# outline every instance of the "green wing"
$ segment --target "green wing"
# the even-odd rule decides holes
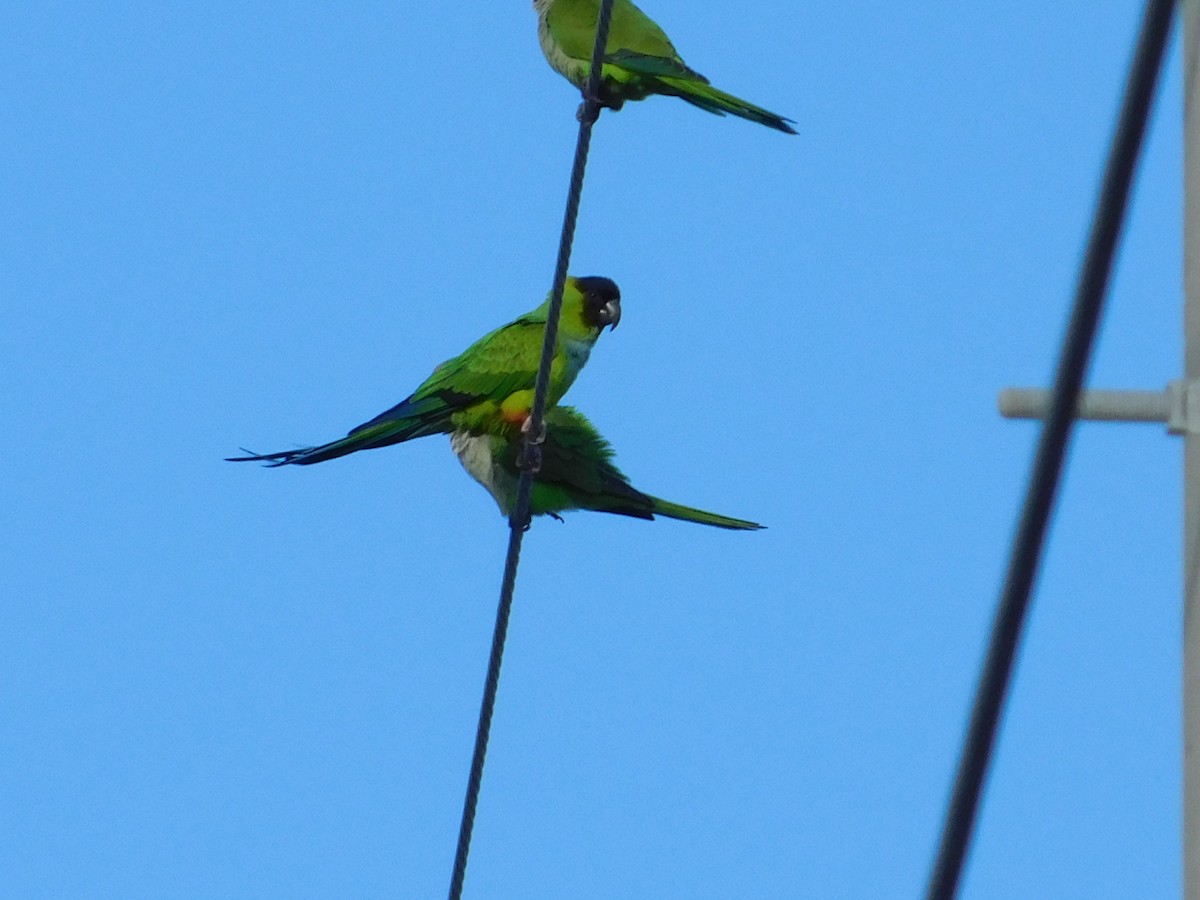
[[[525,315],[479,340],[460,355],[442,364],[405,400],[351,431],[348,437],[370,437],[370,446],[380,446],[428,434],[449,432],[453,429],[452,414],[488,400],[498,404],[514,392],[531,388],[535,383],[546,318],[540,311]]]
[[[550,514],[573,509],[584,509],[617,513],[652,520],[652,499],[633,488],[612,461],[613,451],[609,444],[583,415],[572,407],[556,406],[546,412],[546,438],[542,445],[542,461],[534,483],[533,508],[534,514]],[[516,461],[521,449],[519,441],[511,441],[506,464],[517,473]]]
[[[536,378],[545,321],[545,311],[541,307],[484,336],[461,354],[438,367],[413,393],[396,405],[350,431],[346,437],[318,446],[267,454],[251,454],[231,461],[260,461],[275,465],[309,465],[361,450],[378,448],[426,435],[451,432],[455,427],[454,416],[486,401],[501,402],[513,392],[531,388]]]
[[[484,400],[499,402],[513,392],[532,387],[536,377],[545,327],[545,317],[529,314],[490,334],[474,344],[461,354],[438,367],[413,393],[412,398],[418,400],[428,397],[439,397],[452,406],[461,408]]]
[[[652,520],[657,515],[734,530],[756,530],[763,527],[756,523],[712,513],[664,500],[644,493],[634,488],[613,461],[614,451],[593,425],[576,408],[560,406],[548,411],[546,417],[547,433],[542,448],[542,465],[535,478],[533,510],[535,514],[545,514],[574,509],[584,509]],[[520,452],[519,442],[511,441],[509,466],[516,472],[516,454]]]
[[[649,56],[679,59],[675,49],[660,27],[629,0],[615,0],[606,50],[608,54],[627,51]],[[599,12],[599,0],[557,0],[546,14],[547,26],[551,36],[567,56],[586,61],[591,58]]]
[[[616,65],[632,73],[653,78],[671,77],[708,84],[708,79],[684,64],[678,57],[651,56],[626,50],[621,50],[606,55],[606,62]]]

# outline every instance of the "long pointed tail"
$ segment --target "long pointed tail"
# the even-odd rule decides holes
[[[733,530],[759,530],[766,527],[754,522],[719,515],[668,501],[652,496],[654,514],[685,521],[693,522]]]
[[[657,79],[669,92],[698,107],[718,115],[731,114],[789,134],[797,133],[791,126],[792,121],[716,88],[706,82],[688,78],[660,75]]]
[[[361,450],[383,446],[408,439],[417,435],[410,432],[399,432],[394,429],[389,429],[390,433],[385,436],[355,432],[341,439],[317,446],[264,454],[255,454],[247,450],[247,456],[226,458],[228,462],[261,462],[270,467],[277,467],[287,465],[309,465],[340,457]]]
[[[251,461],[264,463],[269,467],[289,465],[310,465],[343,456],[358,451],[386,446],[414,438],[450,430],[442,407],[432,403],[415,404],[407,400],[352,430],[346,437],[321,445],[265,454],[255,454],[248,451],[246,456],[229,458],[225,461],[244,462]]]

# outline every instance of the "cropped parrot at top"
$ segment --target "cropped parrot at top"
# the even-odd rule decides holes
[[[600,104],[618,111],[627,100],[641,100],[654,93],[675,96],[717,115],[731,114],[789,134],[797,133],[789,126],[792,121],[711,86],[706,78],[687,66],[661,28],[629,0],[614,0],[601,80]],[[532,0],[538,18],[538,35],[541,48],[549,65],[582,91],[588,76],[595,39],[600,0]]]
[[[437,366],[432,373],[407,399],[351,430],[346,437],[315,447],[230,458],[234,462],[259,461],[273,466],[313,464],[362,450],[382,447],[431,434],[457,432],[468,434],[520,434],[531,408],[549,306],[549,298],[542,305],[478,340],[460,355]],[[547,403],[553,405],[565,394],[588,359],[591,349],[605,326],[615,328],[621,317],[620,294],[617,285],[607,277],[568,277],[564,289],[562,312],[551,369]]]
[[[531,513],[556,517],[562,512],[580,509],[611,513],[649,520],[661,516],[734,530],[758,530],[765,526],[673,503],[636,490],[613,462],[614,452],[610,445],[578,410],[561,405],[548,409],[545,419],[545,437],[541,445],[541,465],[534,476]],[[467,472],[489,491],[505,516],[510,516],[515,506],[523,441],[521,435],[475,434],[457,429],[451,436],[452,448]]]

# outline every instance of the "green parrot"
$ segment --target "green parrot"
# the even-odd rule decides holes
[[[549,409],[545,417],[545,436],[541,446],[541,466],[533,477],[532,514],[559,517],[558,513],[578,509],[598,511],[651,520],[657,515],[734,530],[757,530],[765,527],[756,523],[728,517],[677,504],[637,491],[613,462],[614,452],[610,445],[577,409],[560,405]],[[476,434],[458,429],[451,434],[452,448],[467,472],[489,491],[505,516],[510,516],[515,508],[523,440],[519,434]]]
[[[789,134],[797,133],[789,125],[792,121],[713,87],[706,78],[688,67],[660,27],[629,0],[614,0],[610,28],[602,70],[600,105],[618,111],[627,100],[641,100],[654,93],[675,96],[717,115],[731,114]],[[601,0],[532,0],[538,16],[538,34],[541,47],[549,65],[582,91],[588,77]]]
[[[362,450],[382,447],[431,434],[457,432],[473,435],[487,433],[518,435],[525,426],[532,404],[550,299],[543,304],[477,341],[460,355],[439,365],[413,393],[391,408],[351,430],[346,437],[315,447],[230,458],[233,462],[260,461],[272,466],[313,464]],[[605,326],[615,328],[621,318],[620,293],[616,284],[606,277],[568,277],[565,284],[561,317],[551,369],[547,403],[558,403],[585,364],[593,346]]]

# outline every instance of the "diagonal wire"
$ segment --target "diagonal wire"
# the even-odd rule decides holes
[[[1077,286],[1072,314],[1061,352],[1050,408],[1041,434],[982,673],[927,893],[928,900],[952,900],[956,895],[1010,679],[1073,424],[1073,418],[1103,307],[1111,270],[1172,18],[1174,0],[1148,0]]]
[[[601,0],[589,75],[579,116],[580,123],[541,354],[517,492],[517,500],[510,522],[510,534],[500,597],[455,857],[449,894],[450,900],[460,900],[462,892],[489,737],[523,537],[530,525],[533,476],[540,462],[539,442],[543,433],[551,364],[554,354],[566,280],[593,126],[600,112],[599,96],[602,61],[606,45],[614,0]]]

